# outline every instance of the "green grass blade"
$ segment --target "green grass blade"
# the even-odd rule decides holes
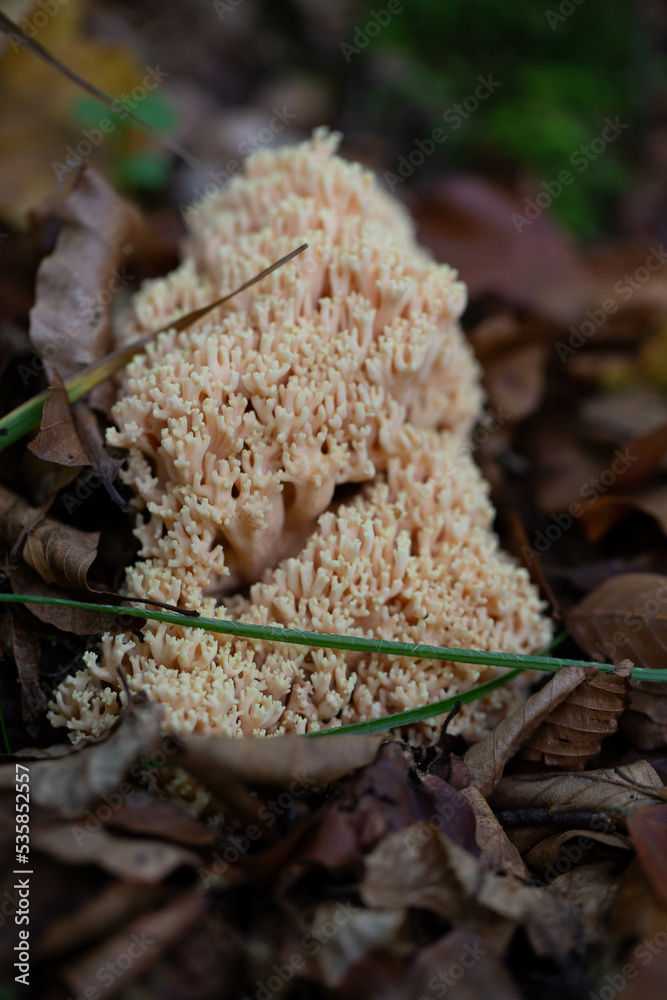
[[[506,684],[523,672],[521,668],[516,668],[487,682],[435,703],[380,718],[306,734],[305,736],[311,738],[339,734],[371,734],[402,726],[414,724],[451,711],[458,704],[467,704],[490,693],[494,690]]]
[[[160,334],[173,329],[183,331],[213,310],[224,304],[238,294],[260,281],[307,249],[308,244],[304,243],[263,270],[226,295],[186,314],[136,341],[115,350],[97,362],[87,367],[64,385],[71,403],[80,399],[100,383],[113,376]],[[48,389],[19,405],[0,419],[0,452],[41,424],[43,408],[48,396]]]
[[[66,598],[10,594],[0,594],[0,603],[19,603],[27,605],[46,605],[78,608],[97,612],[141,618],[189,628],[197,628],[216,634],[224,634],[246,639],[285,643],[296,645],[426,659],[500,667],[508,669],[517,668],[553,672],[565,666],[580,665],[586,661],[582,659],[564,659],[533,655],[461,649],[424,644],[417,644],[355,636],[321,633],[285,628],[275,625],[263,626],[217,618],[197,617],[172,612],[85,602]],[[634,668],[632,676],[636,679],[667,681],[667,669]],[[596,664],[602,673],[615,669],[612,664]]]

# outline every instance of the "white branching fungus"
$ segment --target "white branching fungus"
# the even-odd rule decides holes
[[[184,261],[174,273],[147,286],[137,298],[135,336],[223,295],[304,241],[310,250],[186,332],[163,334],[127,367],[108,440],[130,450],[124,478],[136,494],[139,561],[126,572],[125,594],[197,608],[207,614],[263,624],[506,652],[531,653],[547,642],[551,630],[527,574],[498,549],[486,487],[466,449],[466,437],[482,403],[476,364],[458,326],[466,291],[450,268],[435,264],[416,244],[404,210],[377,188],[371,173],[334,155],[338,137],[319,130],[308,143],[252,155],[243,174],[191,215]],[[302,732],[386,715],[448,696],[493,676],[496,669],[248,641],[149,621],[140,642],[134,635],[104,636],[99,653],[86,653],[84,668],[59,685],[51,707],[51,722],[67,726],[73,739],[98,737],[115,722],[126,696],[117,671],[121,667],[131,691],[143,690],[165,706],[167,727],[176,731],[239,735]],[[477,737],[520,696],[515,685],[464,708],[451,728]],[[430,739],[438,725],[424,722],[418,733]]]

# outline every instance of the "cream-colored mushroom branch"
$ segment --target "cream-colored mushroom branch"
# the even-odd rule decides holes
[[[552,627],[527,573],[498,548],[488,490],[468,451],[467,438],[482,405],[478,367],[457,323],[467,296],[453,269],[435,263],[415,242],[406,212],[378,188],[372,173],[335,155],[338,137],[319,129],[310,142],[250,156],[243,174],[190,213],[183,262],[170,276],[147,284],[136,298],[132,340],[230,292],[277,258],[305,242],[310,249],[184,332],[165,331],[127,366],[118,391],[108,443],[129,449],[123,479],[134,492],[140,553],[124,579],[126,598],[165,601],[218,620],[462,649],[530,654],[548,643]],[[118,674],[122,670],[130,692],[144,691],[165,706],[165,725],[178,732],[245,734],[307,733],[402,712],[450,697],[497,675],[488,663],[445,661],[340,649],[277,645],[148,619],[140,634],[105,635],[98,651],[85,654],[83,668],[62,682],[51,701],[50,721],[67,727],[73,740],[98,737],[115,723],[127,696]],[[523,676],[464,707],[450,729],[478,738],[522,697]],[[414,734],[429,740],[438,726],[426,720]]]

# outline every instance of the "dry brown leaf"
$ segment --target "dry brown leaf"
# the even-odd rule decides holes
[[[376,949],[390,950],[405,919],[405,912],[376,911],[343,902],[330,901],[317,905],[307,925],[308,931],[316,941],[323,940],[327,944],[314,953],[308,948],[303,956],[304,961],[299,970],[299,977],[311,979],[333,989],[339,987],[353,967],[368,954]],[[291,957],[295,954],[303,953],[304,929],[300,920],[299,926],[283,945],[280,961],[289,964]],[[337,932],[332,936],[326,934],[333,924]]]
[[[54,252],[43,260],[38,270],[35,305],[31,311],[30,336],[33,345],[44,359],[50,377],[57,371],[66,381],[108,353],[113,347],[111,324],[111,303],[118,284],[130,280],[122,275],[122,265],[132,247],[142,236],[144,222],[137,208],[121,197],[102,176],[90,167],[85,167],[79,174],[64,206],[63,221]]]
[[[40,685],[39,675],[40,655],[38,637],[27,626],[21,615],[15,613],[11,608],[5,607],[0,612],[0,650],[4,647],[6,651],[12,655],[16,664],[21,691],[21,698],[23,719],[30,734],[35,735],[33,723],[36,717],[45,710],[47,699]]]
[[[560,954],[574,947],[579,931],[575,911],[564,902],[546,894],[544,890],[527,885],[510,875],[497,875],[485,870],[478,859],[428,824],[420,822],[407,829],[387,836],[366,859],[366,873],[361,886],[361,898],[372,908],[395,910],[413,907],[431,910],[450,922],[459,922],[468,915],[471,903],[524,927],[534,949],[539,954]]]
[[[186,736],[181,738],[182,749],[173,761],[186,769],[214,791],[225,791],[225,785],[230,775],[246,784],[273,785],[287,788],[297,776],[305,783],[315,786],[335,781],[354,769],[365,766],[373,759],[381,742],[386,739],[385,734],[362,735],[345,735],[308,739],[297,736],[281,736],[270,740],[248,737],[242,740],[216,736]]]
[[[607,495],[599,496],[586,507],[581,515],[581,522],[588,538],[595,543],[600,540],[620,521],[634,513],[640,512],[655,519],[663,531],[667,533],[667,487],[641,490],[634,494]]]
[[[561,854],[567,867],[574,869],[581,864],[598,861],[601,854],[604,858],[625,851],[632,851],[632,844],[629,838],[617,833],[606,833],[587,829],[565,831],[546,837],[524,854],[524,860],[530,869],[543,877],[560,871],[559,865]]]
[[[494,952],[491,942],[487,936],[467,924],[463,924],[431,945],[420,949],[404,984],[404,997],[443,997],[448,993],[457,1000],[519,1000],[519,994],[510,975]],[[461,977],[459,969],[464,970]]]
[[[112,792],[122,799],[118,791],[129,768],[140,758],[149,754],[163,744],[171,749],[168,738],[160,737],[162,710],[155,702],[142,705],[130,706],[123,715],[120,723],[103,742],[96,743],[54,759],[30,760],[25,753],[19,758],[30,770],[31,801],[63,818],[74,818],[103,796]],[[13,761],[0,767],[0,789],[11,791],[15,783],[15,765]]]
[[[193,846],[201,846],[212,843],[216,838],[215,831],[194,818],[176,805],[156,798],[138,790],[119,805],[114,811],[110,819],[105,822],[107,826],[132,833],[156,836]]]
[[[618,574],[606,580],[566,613],[565,622],[578,644],[596,659],[609,662],[617,662],[629,656],[637,666],[650,667],[662,666],[667,640],[667,576],[651,573]]]
[[[95,865],[117,878],[149,884],[160,882],[181,866],[199,867],[201,860],[197,854],[183,847],[160,840],[140,837],[130,838],[113,834],[104,828],[88,830],[83,826],[55,823],[51,824],[35,824],[31,832],[31,849],[47,854],[67,865]]]
[[[69,398],[61,376],[55,371],[50,381],[48,397],[44,405],[40,428],[37,435],[28,445],[29,450],[38,457],[46,461],[61,465],[79,467],[90,466],[92,463],[87,451],[79,436],[72,414]]]
[[[475,833],[477,845],[480,849],[480,859],[484,868],[493,872],[516,876],[521,879],[529,880],[530,874],[516,847],[512,844],[503,828],[478,788],[472,786],[461,790],[460,794],[468,801],[475,815],[476,825]]]
[[[627,700],[628,684],[632,670],[632,662],[626,659],[613,671],[597,674],[578,686],[550,714],[530,736],[517,756],[524,761],[538,761],[548,767],[558,767],[563,770],[583,770],[587,762],[599,753],[602,740],[615,733]]]
[[[64,968],[63,977],[73,996],[80,997],[95,996],[99,1000],[110,997],[121,990],[125,992],[130,983],[154,964],[169,945],[183,935],[200,918],[206,907],[205,896],[195,891],[190,891],[180,895],[169,905],[138,918],[121,931],[91,951],[76,959]],[[121,956],[131,956],[129,966],[119,962]],[[109,967],[120,970],[120,975],[108,975]],[[107,970],[107,976],[99,977],[100,970]]]
[[[626,450],[633,459],[632,465],[624,471],[620,484],[624,493],[645,487],[654,476],[660,471],[667,449],[667,421],[655,426],[630,442]],[[615,491],[616,484],[612,484],[611,491]]]
[[[102,888],[99,893],[85,900],[82,905],[65,914],[61,914],[57,921],[49,923],[44,932],[35,943],[35,956],[42,957],[55,956],[84,947],[100,936],[110,934],[121,924],[161,902],[165,895],[165,887],[151,887],[124,882],[113,881]]]
[[[631,745],[640,750],[660,749],[667,746],[667,685],[661,682],[631,681],[629,706],[621,721],[622,732]]]
[[[505,776],[499,783],[489,800],[494,811],[527,809],[556,808],[580,811],[631,813],[644,806],[654,805],[662,799],[663,785],[656,771],[645,761],[641,760],[615,769],[544,775],[527,774]]]
[[[461,276],[468,286],[471,298],[481,294],[493,293],[534,308],[546,315],[573,323],[588,302],[587,277],[572,246],[545,215],[535,220],[527,230],[519,234],[511,220],[513,213],[522,214],[524,207],[521,197],[481,177],[463,175],[448,178],[428,197],[416,205],[413,213],[417,222],[419,240],[427,245],[439,259],[449,262],[460,271]]]
[[[653,891],[664,906],[667,906],[667,804],[660,804],[637,810],[628,820],[628,829],[641,864]]]
[[[111,613],[91,611],[75,607],[31,604],[26,602],[25,607],[41,621],[54,626],[62,631],[86,636],[107,632],[139,630],[143,627],[145,619]],[[32,596],[46,596],[58,598],[71,598],[72,590],[52,584],[46,584],[40,576],[21,563],[8,562],[6,568],[14,593]],[[108,595],[103,591],[87,588],[83,596],[94,602],[106,603]],[[117,598],[112,596],[111,600],[114,604]]]
[[[547,514],[558,514],[564,511],[573,503],[582,507],[586,499],[586,484],[598,482],[601,470],[609,467],[601,463],[599,456],[584,448],[578,440],[576,427],[569,426],[566,416],[561,412],[548,414],[536,424],[528,441],[528,457],[531,463],[531,472],[534,479],[534,495],[538,507]]]
[[[597,673],[597,668],[590,664],[560,668],[548,683],[507,719],[503,720],[489,736],[470,747],[463,760],[470,773],[470,784],[478,787],[485,798],[489,796],[498,783],[507,763],[527,741],[530,735],[572,691],[585,681]]]
[[[549,885],[549,892],[562,896],[577,909],[583,926],[586,941],[594,942],[605,932],[605,922],[616,897],[622,879],[616,872],[616,863],[609,861],[597,861],[578,866],[557,876]]]
[[[39,574],[46,583],[53,583],[79,591],[87,590],[87,573],[96,557],[100,532],[82,532],[46,516],[39,519],[39,509],[32,507],[18,495],[0,484],[0,530],[12,546],[23,536],[22,556],[26,563]]]
[[[658,931],[664,931],[667,926],[667,908],[652,891],[650,883],[638,858],[634,858],[622,876],[610,915],[609,932],[616,937],[628,940],[632,939],[653,938]]]
[[[543,398],[545,387],[545,368],[549,350],[546,345],[536,343],[530,344],[522,343],[496,356],[486,364],[484,383],[492,409],[508,415],[506,419],[512,423],[522,420],[537,409]]]

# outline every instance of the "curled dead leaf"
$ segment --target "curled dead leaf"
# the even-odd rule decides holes
[[[0,484],[0,531],[12,546],[23,537],[23,543],[21,553],[26,563],[41,576],[46,583],[55,583],[63,587],[79,591],[87,591],[87,573],[96,558],[100,532],[83,532],[65,525],[54,519],[40,516],[40,509],[32,507],[19,495]]]
[[[37,274],[36,301],[31,313],[30,336],[33,345],[43,358],[50,377],[57,371],[66,381],[108,353],[112,349],[111,308],[114,292],[128,283],[131,277],[125,274],[123,263],[133,245],[143,238],[144,222],[137,208],[124,199],[93,168],[87,167],[80,172],[63,208],[63,221],[54,252],[42,261]]]
[[[530,736],[553,711],[574,690],[597,673],[597,667],[589,665],[571,666],[559,669],[545,686],[529,698],[527,702],[508,718],[502,721],[490,735],[469,748],[464,758],[464,762],[470,774],[470,784],[478,787],[485,798],[489,796],[500,780],[506,764],[528,740]]]
[[[627,701],[628,686],[633,663],[625,659],[614,671],[598,673],[579,685],[552,711],[529,737],[517,756],[524,761],[539,762],[548,767],[558,767],[563,770],[582,770],[588,761],[599,753],[602,740],[616,732]]]

